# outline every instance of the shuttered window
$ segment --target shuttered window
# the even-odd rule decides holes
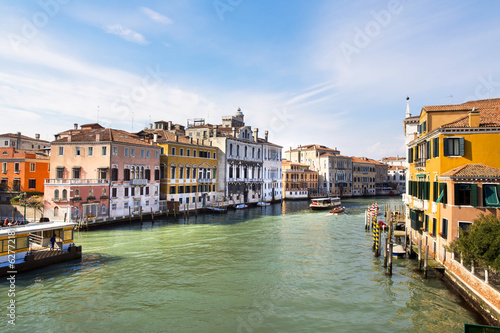
[[[409,148],[408,151],[408,159],[409,163],[413,163],[413,148]]]
[[[484,183],[483,188],[484,206],[492,206],[496,207],[500,205],[499,199],[498,196],[498,190],[500,185],[492,184],[485,184]]]
[[[468,184],[458,183],[456,184],[455,185],[455,205],[466,205],[477,206],[477,184]]]
[[[439,138],[435,138],[431,141],[433,141],[433,157],[439,157]]]
[[[427,141],[426,144],[426,159],[430,159],[431,157],[431,141]]]
[[[464,156],[465,152],[465,141],[463,137],[451,137],[449,138],[444,138],[443,141],[443,146],[444,156]]]
[[[445,183],[439,183],[439,194],[440,192],[437,202],[440,202],[444,204],[447,204],[447,184]],[[439,197],[441,197],[441,200],[439,200]]]

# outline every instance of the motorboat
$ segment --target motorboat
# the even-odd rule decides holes
[[[314,210],[322,210],[331,209],[336,207],[340,207],[341,203],[341,202],[340,198],[336,197],[331,197],[327,198],[318,198],[312,199],[311,203],[309,207]]]
[[[255,205],[263,207],[265,206],[269,206],[271,204],[267,202],[261,202],[263,201],[259,202]]]
[[[235,209],[244,209],[248,208],[248,205],[244,204],[239,204],[235,206]]]
[[[346,208],[343,206],[340,206],[336,207],[331,210],[330,209],[330,213],[335,214],[339,214],[344,213]]]

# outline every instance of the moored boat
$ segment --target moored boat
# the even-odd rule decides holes
[[[235,209],[244,209],[248,208],[248,205],[244,204],[239,204],[235,206]]]
[[[314,210],[322,210],[331,209],[336,207],[340,207],[341,203],[341,202],[340,198],[336,197],[327,198],[320,198],[312,199],[310,204],[309,207]]]
[[[20,226],[14,226],[0,229],[0,276],[2,276],[14,273],[19,273],[52,264],[69,260],[81,258],[81,246],[75,246],[73,240],[73,230],[76,223],[52,222],[46,223],[36,223]]]
[[[265,206],[269,206],[270,204],[271,203],[260,201],[262,202],[258,202],[257,205],[258,206],[264,207]]]

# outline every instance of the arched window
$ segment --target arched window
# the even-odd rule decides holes
[[[58,201],[59,199],[59,191],[57,188],[54,192],[54,201]]]
[[[233,146],[231,143],[230,146],[229,155],[232,155],[233,153]]]
[[[236,148],[236,156],[239,156],[239,145],[237,145]]]
[[[249,148],[245,146],[245,152],[244,156],[247,157],[247,153],[248,149],[246,148]]]
[[[62,201],[67,201],[67,190],[65,189],[63,189],[62,194]]]
[[[106,215],[106,210],[107,208],[105,204],[103,204],[101,208],[101,211],[102,215]]]
[[[257,158],[260,159],[260,149],[259,147],[258,152]]]
[[[105,197],[106,197],[106,195],[107,193],[105,188],[103,188],[102,191],[102,196]]]
[[[59,207],[55,206],[57,207],[54,207],[54,215],[56,218],[59,214]]]
[[[79,189],[75,189],[75,193],[74,191],[75,195],[75,196],[77,199],[80,195],[80,193]]]
[[[89,197],[94,197],[94,194],[93,189],[89,189]]]

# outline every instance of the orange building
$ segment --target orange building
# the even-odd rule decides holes
[[[0,190],[0,201],[7,201],[11,198],[23,192],[44,192],[44,180],[49,177],[49,155],[39,152],[19,150],[13,147],[6,148],[0,148],[1,177]]]
[[[318,190],[318,172],[309,169],[309,165],[283,160],[282,163],[282,175],[283,179],[282,183],[283,189],[283,199],[306,199],[310,196],[317,194]]]

